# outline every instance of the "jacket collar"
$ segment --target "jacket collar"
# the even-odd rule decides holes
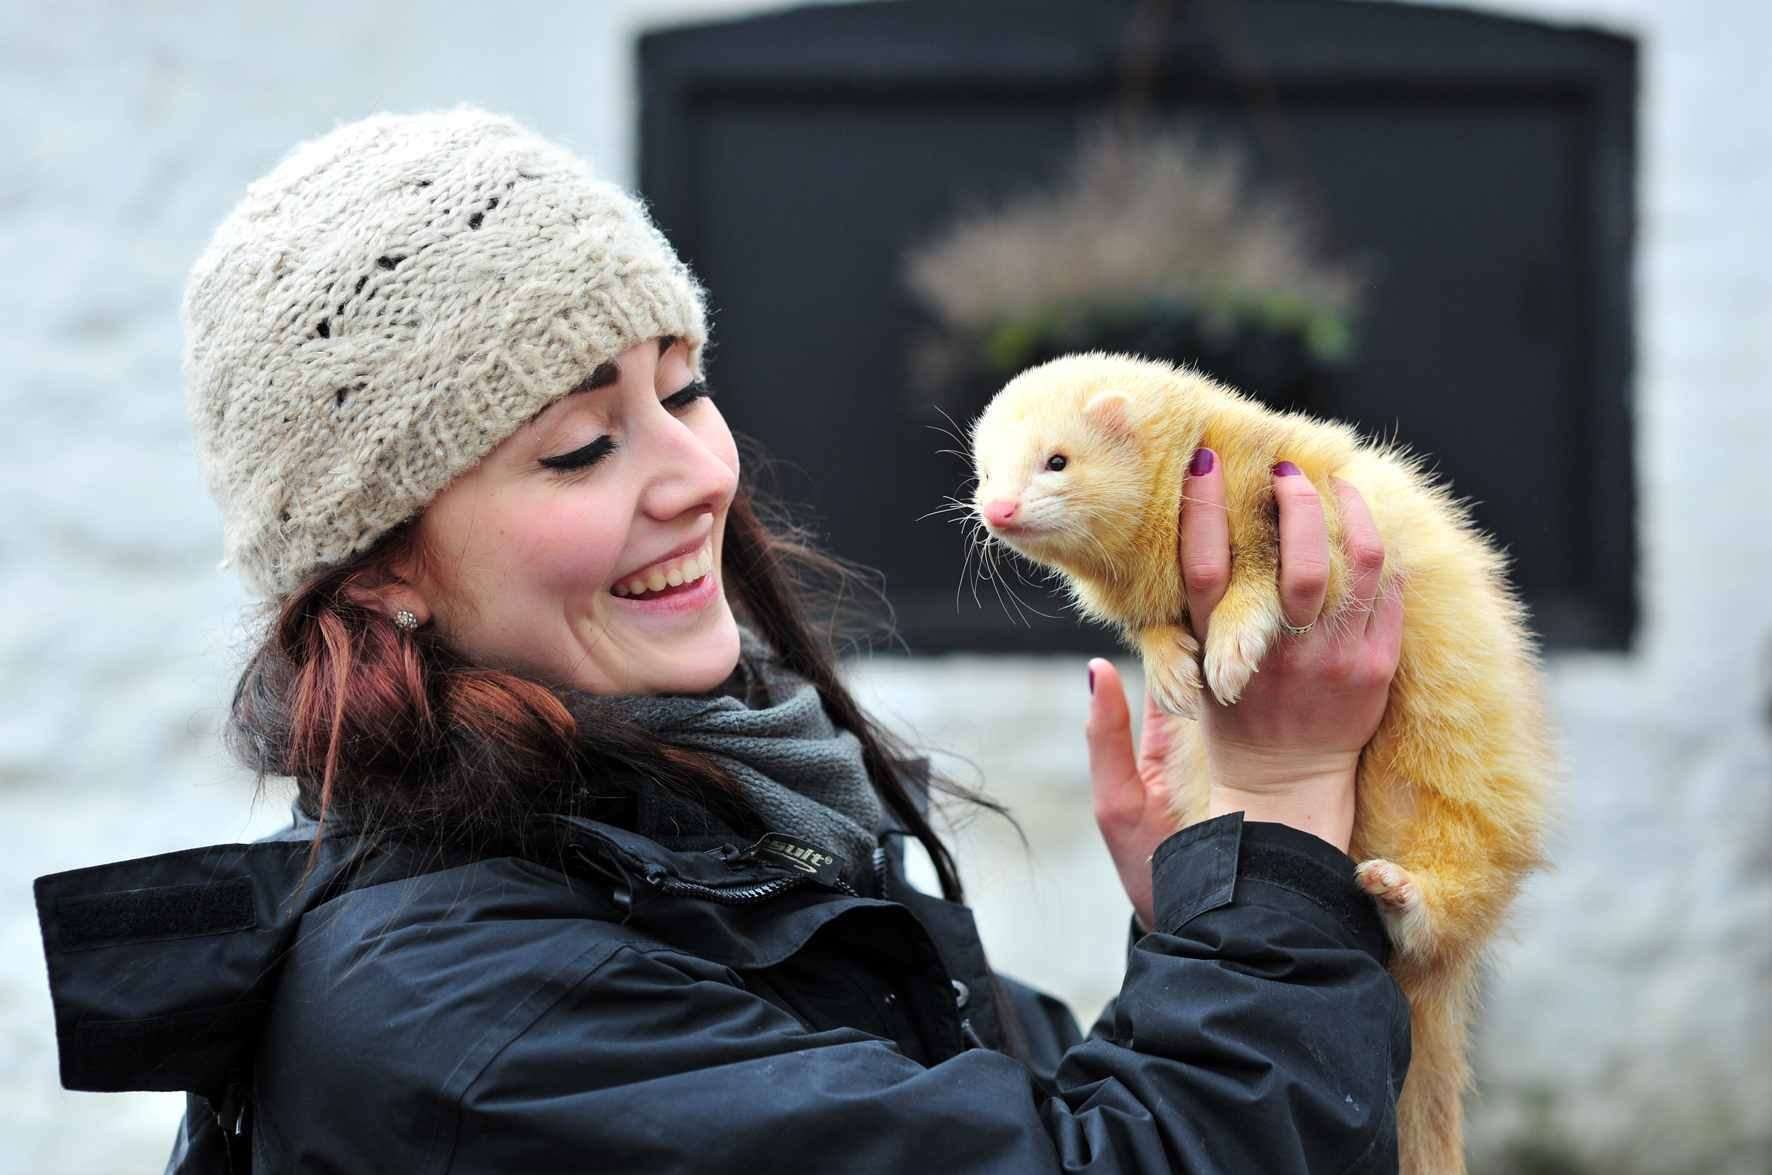
[[[54,1010],[62,1083],[68,1089],[107,1091],[128,1089],[221,1091],[249,1051],[281,958],[292,944],[303,913],[336,890],[345,872],[339,851],[325,851],[310,872],[307,844],[286,838],[250,844],[219,845],[64,872],[37,879],[35,893]]]
[[[484,856],[395,841],[370,850],[348,833],[327,837],[311,869],[308,856],[316,822],[296,811],[290,828],[256,843],[215,845],[68,871],[38,878],[35,895],[54,1012],[62,1085],[74,1090],[186,1090],[219,1094],[246,1059],[283,959],[293,944],[304,914],[352,889],[440,869]],[[541,863],[609,880],[622,916],[638,894],[648,919],[666,920],[683,886],[704,886],[717,898],[738,899],[762,886],[819,894],[828,878],[807,874],[789,857],[763,851],[725,827],[665,812],[659,839],[609,822],[559,816],[539,818],[534,857]]]
[[[296,809],[291,827],[256,843],[214,845],[39,877],[34,890],[48,968],[63,1086],[73,1090],[192,1090],[216,1100],[247,1062],[280,967],[309,911],[355,888],[437,870],[484,856],[395,841],[370,850],[344,830],[327,837],[311,867],[308,858],[316,823]],[[900,905],[843,892],[834,870],[817,859],[828,847],[797,844],[785,837],[750,838],[693,804],[644,801],[615,821],[556,815],[537,818],[533,857],[539,863],[610,881],[611,915],[735,966],[767,966],[789,955],[834,917],[868,907],[905,919],[904,934],[921,939],[921,929]],[[875,863],[884,874],[891,855],[882,850]]]

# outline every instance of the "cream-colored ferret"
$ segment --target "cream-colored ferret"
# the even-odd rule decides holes
[[[1359,884],[1376,899],[1393,946],[1392,971],[1412,1004],[1412,1062],[1399,1105],[1399,1142],[1405,1175],[1456,1175],[1463,1170],[1461,1095],[1469,1080],[1465,1054],[1478,958],[1528,871],[1538,863],[1549,789],[1556,776],[1533,641],[1505,575],[1504,559],[1478,532],[1464,507],[1402,451],[1361,442],[1352,427],[1268,409],[1201,374],[1131,357],[1089,354],[1063,357],[1022,373],[1000,391],[973,427],[977,513],[1003,517],[1013,503],[1012,526],[986,525],[1011,550],[1062,573],[1081,612],[1117,627],[1144,662],[1148,690],[1170,714],[1192,714],[1202,679],[1221,702],[1234,703],[1282,628],[1277,579],[1278,537],[1270,468],[1292,460],[1318,489],[1328,523],[1332,568],[1321,623],[1334,623],[1348,585],[1332,476],[1351,482],[1367,503],[1384,542],[1384,579],[1403,574],[1404,634],[1386,713],[1360,760],[1351,853]],[[1203,651],[1190,632],[1177,562],[1178,517],[1189,460],[1198,446],[1211,447],[1221,458],[1233,555],[1228,587],[1211,616]],[[1179,720],[1175,812],[1183,824],[1205,812],[1206,770],[1196,724]]]

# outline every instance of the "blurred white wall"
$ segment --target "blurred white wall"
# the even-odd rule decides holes
[[[283,820],[282,794],[258,804],[216,740],[241,650],[243,595],[218,571],[219,520],[203,492],[181,410],[178,305],[184,270],[239,192],[297,141],[369,112],[479,101],[573,146],[613,178],[632,180],[632,33],[640,27],[772,5],[658,0],[505,7],[461,3],[169,4],[116,3],[0,6],[0,447],[0,796],[0,1172],[149,1170],[161,1162],[179,1108],[173,1095],[82,1095],[60,1091],[30,881],[42,872],[266,832]],[[1541,1],[1507,6],[1525,16],[1589,21],[1639,34],[1644,44],[1637,424],[1645,620],[1635,654],[1557,658],[1550,670],[1575,778],[1555,843],[1559,869],[1532,886],[1491,982],[1474,1136],[1489,1154],[1513,1138],[1592,1160],[1594,1171],[1763,1171],[1772,1143],[1772,609],[1772,544],[1758,464],[1772,448],[1772,254],[1762,222],[1772,196],[1772,85],[1761,71],[1772,11],[1746,0],[1700,4]],[[1090,825],[1081,728],[1085,700],[1082,659],[990,661],[960,658],[858,665],[863,694],[929,742],[976,763],[981,781],[1023,817],[1031,850],[988,818],[959,834],[984,936],[1000,966],[1063,994],[1087,1020],[1118,984],[1125,906]]]

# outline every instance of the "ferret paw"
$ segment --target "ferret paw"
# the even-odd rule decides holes
[[[1209,626],[1205,647],[1204,667],[1205,679],[1217,699],[1225,705],[1234,704],[1244,691],[1266,652],[1267,640],[1263,633],[1252,625],[1222,624],[1214,623]]]
[[[1374,898],[1381,918],[1394,947],[1403,955],[1423,953],[1427,945],[1429,917],[1421,886],[1407,870],[1387,860],[1372,859],[1359,864],[1355,871],[1355,879],[1360,888]]]
[[[1146,662],[1146,688],[1159,709],[1168,714],[1191,718],[1197,717],[1201,683],[1198,667],[1192,659],[1176,657],[1156,666]]]
[[[1356,866],[1355,879],[1362,889],[1377,900],[1381,906],[1396,910],[1402,910],[1419,900],[1419,893],[1407,871],[1389,861],[1374,858]]]
[[[1197,660],[1199,644],[1187,630],[1174,626],[1150,630],[1143,634],[1141,643],[1147,691],[1160,710],[1166,713],[1191,718],[1197,716],[1199,695],[1202,687]]]

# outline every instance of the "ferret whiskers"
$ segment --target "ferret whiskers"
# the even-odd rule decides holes
[[[916,521],[922,521],[937,515],[947,513],[957,515],[945,521],[953,523],[964,523],[975,508],[972,503],[950,496],[945,496],[942,504],[918,517]]]
[[[1012,590],[1008,592],[1008,601],[1005,600],[1005,590],[1007,586],[1003,581],[1002,574],[996,563],[997,544],[987,544],[985,561],[991,573],[987,576],[997,597],[1005,612],[1026,626],[1031,626],[1019,609],[1019,601],[1015,599]],[[1011,614],[1012,604],[1016,610]]]
[[[971,446],[967,435],[962,435],[968,430],[963,430],[947,411],[938,405],[934,405],[935,409],[947,421],[948,427],[933,424],[924,426],[951,438],[961,449],[967,449]],[[969,465],[971,459],[969,454],[961,456]]]
[[[1022,600],[1014,591],[1013,585],[1002,575],[1000,569],[996,569],[996,582],[1000,583],[1003,591],[1007,592],[1025,626],[1031,627],[1031,623],[1026,620],[1024,612],[1029,612],[1049,620],[1060,619],[1056,615],[1045,612]],[[1026,579],[1022,572],[1022,566],[1025,560],[1019,553],[1005,546],[1013,570],[1017,578],[1026,586],[1037,589],[1041,586]],[[994,543],[991,549],[995,551]]]
[[[983,536],[983,523],[975,519],[972,528],[966,533],[967,540],[959,580],[956,585],[955,606],[958,613],[960,606],[960,593],[966,582],[966,573],[970,569],[974,553],[987,541]],[[978,595],[975,576],[973,584],[974,606],[983,607]]]
[[[1037,591],[1046,590],[1057,574],[1053,569],[1049,569],[1021,557],[1015,557],[1012,564],[1017,580],[1024,586]],[[1055,615],[1043,612],[1022,600],[1023,607],[1047,619],[1060,619]],[[1038,578],[1031,581],[1026,575],[1030,569],[1036,573]]]
[[[971,457],[968,440],[960,434],[959,427],[948,414],[937,406],[937,410],[947,420],[950,427],[928,423],[924,427],[936,432],[953,441],[956,448],[944,448],[934,451],[939,455],[949,455],[957,458],[970,467]]]

